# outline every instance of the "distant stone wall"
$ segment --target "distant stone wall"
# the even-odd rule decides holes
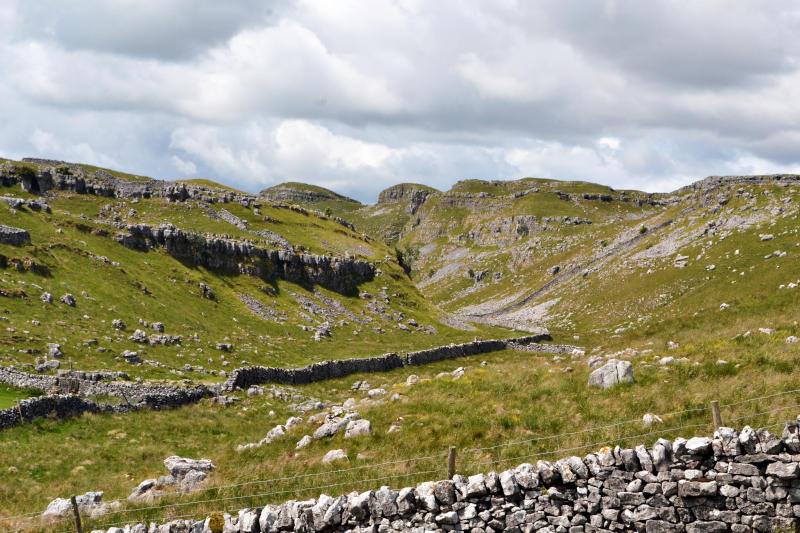
[[[764,430],[720,428],[713,438],[659,439],[650,449],[641,444],[632,449],[607,447],[583,457],[571,456],[553,463],[542,461],[522,464],[509,470],[423,483],[396,491],[384,486],[377,490],[332,497],[322,494],[316,499],[245,509],[223,516],[223,531],[241,533],[268,533],[285,531],[322,532],[403,532],[452,531],[487,532],[600,533],[616,531],[656,533],[684,532],[691,533],[797,531],[800,508],[800,442],[797,422],[788,422],[781,438]],[[206,520],[177,520],[164,524],[125,526],[132,532],[158,531],[184,533],[209,530]]]
[[[46,413],[40,416],[53,415],[60,417],[65,417],[86,412],[124,412],[145,408],[157,410],[172,408],[199,402],[201,399],[213,395],[212,389],[202,386],[187,388],[162,385],[147,385],[114,381],[103,381],[78,377],[42,375],[30,374],[10,367],[0,367],[0,382],[22,389],[29,388],[37,389],[47,393],[54,391],[73,394],[67,396],[53,395],[21,401],[19,406],[0,411],[0,429],[10,426],[2,424],[25,422],[37,417],[37,413]],[[85,399],[100,396],[110,396],[123,399],[126,403],[113,406],[105,406]],[[21,416],[15,416],[12,411],[21,410]],[[73,402],[62,398],[74,398]],[[57,398],[49,403],[48,398]]]
[[[123,404],[118,405],[100,404],[72,395],[51,395],[23,400],[13,407],[0,410],[0,430],[5,429],[40,418],[48,417],[65,418],[82,415],[84,413],[123,413],[141,409],[143,406]]]
[[[288,369],[258,366],[238,368],[233,370],[221,389],[226,392],[238,389],[245,389],[252,385],[267,383],[303,384],[355,374],[387,371],[403,366],[403,359],[393,352],[376,357],[358,358],[326,361],[295,369]]]
[[[220,391],[229,392],[259,384],[272,383],[299,385],[361,373],[371,373],[387,371],[404,366],[428,364],[432,362],[500,350],[508,346],[519,347],[551,338],[548,333],[506,340],[485,340],[439,347],[400,355],[393,353],[372,357],[324,361],[294,369],[257,366],[234,369],[222,386],[207,387],[200,385],[188,388],[164,385],[151,385],[112,380],[103,380],[99,373],[65,372],[58,376],[27,373],[14,368],[0,366],[0,382],[20,389],[31,388],[48,393],[72,393],[63,397],[56,394],[22,401],[27,403],[22,407],[15,407],[0,411],[0,429],[28,421],[39,416],[67,417],[86,412],[127,412],[144,408],[157,410],[178,407],[195,403]],[[112,406],[91,402],[87,398],[110,396],[123,399],[126,403]],[[62,398],[75,398],[68,401]]]
[[[222,386],[222,390],[227,392],[248,387],[253,385],[267,383],[304,384],[359,373],[368,373],[388,371],[403,366],[420,365],[442,360],[468,356],[504,349],[512,342],[516,345],[525,345],[551,339],[548,333],[506,340],[481,340],[461,344],[445,346],[400,355],[391,353],[376,357],[346,359],[320,362],[297,369],[287,369],[258,366],[244,367],[233,370]]]

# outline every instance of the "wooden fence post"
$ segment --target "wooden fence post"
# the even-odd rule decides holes
[[[456,446],[450,446],[448,456],[448,471],[447,475],[448,479],[452,479],[455,475],[456,455]]]
[[[714,428],[716,430],[723,426],[719,405],[719,402],[716,400],[711,400],[711,408],[713,420]]]
[[[70,499],[72,506],[75,522],[77,533],[83,533],[83,531],[78,506],[76,500],[76,498],[73,494]]]

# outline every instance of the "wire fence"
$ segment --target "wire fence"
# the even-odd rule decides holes
[[[451,452],[353,466],[263,479],[255,479],[233,484],[207,486],[163,496],[158,504],[145,504],[121,500],[106,503],[105,512],[99,517],[82,517],[88,529],[105,529],[131,523],[162,522],[183,518],[201,518],[215,512],[226,512],[278,502],[309,493],[316,494],[328,491],[339,493],[370,489],[380,482],[396,488],[434,479],[443,479],[452,473]],[[644,444],[647,438],[690,437],[688,433],[710,435],[715,429],[714,416],[727,415],[720,420],[726,425],[737,426],[747,425],[769,429],[780,428],[785,422],[779,419],[788,411],[800,412],[800,388],[721,405],[715,414],[716,405],[687,409],[651,416],[648,423],[639,418],[567,432],[458,450],[458,473],[468,475],[501,465],[514,466],[522,462],[531,462],[587,453],[606,447]],[[10,533],[37,530],[73,532],[74,520],[72,515],[47,519],[41,517],[41,510],[7,517],[0,517],[0,530]],[[784,402],[793,398],[793,403],[778,406],[775,402]]]

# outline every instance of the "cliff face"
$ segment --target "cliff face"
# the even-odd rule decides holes
[[[404,183],[393,186],[382,191],[379,195],[378,204],[382,204],[407,203],[406,210],[409,214],[414,214],[430,195],[435,193],[436,191],[430,188],[421,185]]]
[[[0,184],[7,186],[18,184],[27,192],[35,194],[42,194],[52,190],[63,191],[113,198],[165,198],[171,201],[184,201],[192,199],[210,203],[220,203],[236,202],[249,207],[258,201],[256,197],[231,191],[213,190],[204,186],[157,180],[135,181],[123,180],[100,168],[89,175],[81,166],[64,164],[56,167],[39,167],[37,171],[20,172],[12,166],[0,166]],[[31,160],[36,163],[42,160]]]
[[[133,224],[125,226],[127,233],[117,233],[116,241],[129,248],[142,251],[156,247],[162,247],[175,258],[211,269],[254,276],[264,279],[277,278],[296,283],[315,284],[343,294],[354,294],[357,290],[357,284],[374,279],[375,266],[367,261],[310,254],[302,254],[287,250],[273,250],[260,247],[246,241],[218,238],[207,238],[201,234],[184,232],[172,225],[163,225],[154,228],[143,224]]]

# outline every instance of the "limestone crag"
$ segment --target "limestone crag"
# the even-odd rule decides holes
[[[212,269],[255,276],[265,279],[277,278],[296,283],[315,284],[343,294],[354,293],[358,284],[374,279],[375,269],[373,264],[363,260],[297,253],[293,251],[265,249],[247,241],[205,236],[195,233],[184,232],[172,225],[162,225],[155,228],[142,224],[130,224],[124,227],[128,233],[117,233],[116,240],[121,244],[134,250],[146,250],[157,246],[164,247],[168,253],[179,260],[188,261]]]
[[[429,481],[395,491],[388,487],[333,497],[324,494],[315,499],[244,509],[235,514],[224,514],[222,531],[256,533],[288,531],[367,532],[488,531],[594,533],[616,531],[671,533],[796,531],[800,513],[800,446],[797,421],[787,422],[781,438],[764,430],[720,428],[713,437],[678,438],[673,441],[660,439],[650,448],[640,445],[632,449],[605,447],[584,457],[573,456],[550,462],[525,463],[506,471],[468,476],[455,475],[452,480]],[[149,530],[182,533],[208,530],[210,517],[203,520],[175,520],[164,525],[150,524]],[[146,531],[145,524],[130,527],[130,531]]]
[[[714,190],[726,185],[751,185],[784,184],[788,185],[800,183],[800,175],[794,174],[773,174],[769,175],[731,176],[711,176],[695,182],[688,186],[678,190],[675,194],[680,194],[697,190],[704,191]]]
[[[426,201],[428,197],[437,192],[431,188],[415,184],[403,183],[388,188],[380,192],[378,200],[379,205],[384,204],[407,203],[406,210],[411,215],[415,214],[421,205]]]
[[[43,160],[27,158],[22,161],[54,166],[40,167],[37,171],[18,175],[13,164],[0,166],[0,183],[7,186],[19,183],[26,192],[41,194],[51,190],[59,190],[105,197],[126,198],[166,198],[171,201],[185,201],[191,199],[199,200],[208,203],[222,203],[235,202],[250,207],[259,202],[256,196],[226,190],[214,189],[198,185],[150,179],[143,179],[139,181],[121,179],[101,169],[88,173],[82,166],[59,161]]]
[[[312,203],[327,200],[337,200],[361,204],[358,201],[322,188],[309,189],[311,188],[302,188],[288,183],[279,185],[260,191],[259,196],[269,202],[304,203]]]

